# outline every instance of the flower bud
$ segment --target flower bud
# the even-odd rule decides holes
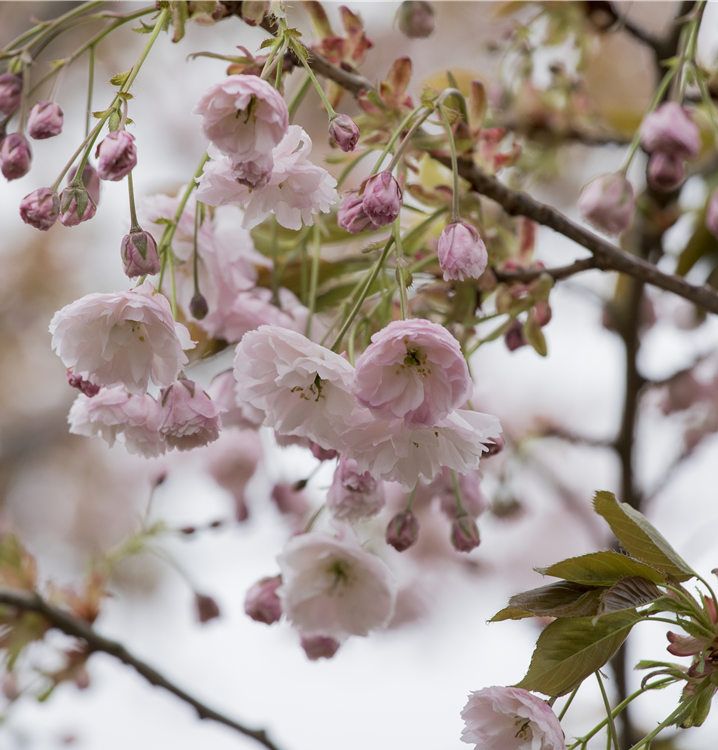
[[[434,9],[429,2],[410,0],[402,2],[397,12],[398,25],[401,32],[410,39],[425,38],[431,35],[435,29]]]
[[[505,444],[503,439],[499,435],[491,442],[482,443],[489,449],[481,455],[485,458],[491,457],[498,454],[504,450]]]
[[[334,459],[338,456],[338,452],[333,449],[325,449],[316,443],[311,442],[310,449],[315,458],[321,461],[326,461]]]
[[[11,73],[0,74],[0,113],[6,116],[12,115],[21,103],[23,81],[21,74]]]
[[[599,175],[587,183],[584,187],[578,201],[579,212],[583,218],[600,231],[610,235],[619,234],[629,227],[631,222],[635,205],[633,189],[630,183],[622,173],[608,173]]]
[[[310,661],[315,661],[321,658],[331,659],[338,650],[341,644],[336,640],[330,637],[318,634],[312,635],[301,635],[301,645]]]
[[[509,351],[514,351],[519,348],[525,346],[527,343],[524,335],[522,323],[516,319],[504,335],[504,340]]]
[[[53,102],[47,101],[40,101],[31,110],[28,117],[28,135],[34,139],[39,140],[46,139],[60,134],[62,130],[64,118],[63,111],[59,105]]]
[[[253,620],[270,625],[279,621],[283,613],[281,601],[275,592],[282,583],[281,575],[262,579],[251,588],[247,594],[244,605],[245,613]]]
[[[378,227],[389,225],[398,217],[402,203],[402,190],[395,178],[389,172],[385,171],[367,178],[363,183],[360,190],[364,209],[368,218]]]
[[[69,386],[77,389],[82,393],[89,398],[96,396],[101,391],[101,386],[94,384],[78,375],[74,373],[73,369],[69,368],[66,373]]]
[[[407,550],[417,542],[419,530],[419,524],[418,520],[411,511],[404,511],[397,514],[390,522],[387,528],[386,537],[386,542],[400,552]]]
[[[685,178],[685,166],[682,158],[678,156],[661,152],[655,152],[650,156],[647,168],[647,179],[648,183],[653,189],[663,192],[668,192],[675,189],[681,185]]]
[[[479,278],[485,270],[488,262],[488,256],[485,244],[474,227],[464,222],[457,222],[449,225],[443,230],[438,243],[438,257],[445,281],[456,279],[462,280],[466,277]]]
[[[275,485],[271,493],[271,498],[276,505],[280,513],[284,515],[295,515],[302,516],[309,510],[309,506],[305,497],[300,491],[295,491],[292,485],[282,482]]]
[[[209,312],[208,304],[206,298],[199,292],[193,296],[190,302],[190,311],[193,317],[197,320],[203,320]]]
[[[2,173],[8,181],[18,179],[26,175],[30,169],[32,153],[29,143],[25,136],[18,133],[11,133],[4,138],[0,144],[0,155],[1,169]]]
[[[27,195],[21,202],[19,208],[21,217],[25,223],[42,231],[47,231],[54,224],[58,217],[60,212],[60,200],[57,193],[47,188],[40,188]]]
[[[82,182],[87,189],[95,205],[99,205],[100,189],[100,179],[95,168],[87,162],[83,169],[82,178]],[[72,167],[68,173],[68,185],[73,181],[77,171],[77,167]]]
[[[349,152],[354,150],[360,135],[359,129],[355,122],[347,114],[340,114],[331,120],[329,127],[329,134],[343,152]]]
[[[96,206],[85,187],[71,184],[62,191],[60,198],[60,220],[63,225],[69,227],[75,226],[82,222],[92,219],[96,212]]]
[[[196,593],[195,598],[195,607],[199,622],[204,624],[210,620],[220,616],[220,610],[217,603],[212,597]]]
[[[118,130],[109,133],[99,145],[95,155],[98,160],[97,171],[101,179],[111,181],[119,181],[129,173],[135,166],[137,162],[137,155],[133,136],[125,130]]]
[[[454,519],[451,529],[451,542],[454,548],[460,552],[469,552],[479,546],[480,540],[478,527],[475,521],[468,516]]]
[[[358,198],[358,190],[353,190],[345,194],[340,203],[337,215],[338,226],[351,234],[358,234],[366,230],[373,230],[377,228],[369,218],[364,210],[362,198]]]
[[[327,508],[333,517],[341,521],[352,523],[378,514],[384,506],[385,502],[384,486],[383,481],[375,479],[368,473],[360,473],[356,461],[341,455],[335,471],[333,482],[328,491],[326,501]]]
[[[133,278],[146,275],[154,275],[160,271],[161,266],[155,241],[151,234],[138,228],[138,231],[132,231],[121,240],[121,255],[125,273],[129,278]]]
[[[718,189],[715,189],[711,195],[707,203],[705,221],[706,227],[711,234],[718,239]]]
[[[641,127],[641,144],[648,153],[661,152],[687,159],[695,158],[699,154],[701,146],[700,132],[687,111],[679,102],[671,101],[662,104],[655,110],[646,116]]]

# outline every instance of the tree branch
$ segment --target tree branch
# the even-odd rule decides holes
[[[127,665],[132,667],[151,684],[165,689],[193,707],[196,711],[200,719],[209,719],[229,727],[257,741],[270,750],[279,750],[277,746],[268,738],[264,730],[253,730],[215,711],[191,696],[172,683],[156,670],[130,653],[121,643],[103,637],[87,624],[74,618],[62,610],[48,604],[39,594],[0,589],[0,603],[11,606],[23,611],[35,612],[41,615],[54,627],[68,635],[85,641],[91,651],[97,651],[109,654]]]

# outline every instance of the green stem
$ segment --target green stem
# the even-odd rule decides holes
[[[308,76],[305,77],[291,101],[288,107],[289,117],[290,124],[292,122],[293,118],[311,86],[312,82]]]
[[[418,118],[412,125],[394,154],[390,163],[384,171],[391,173],[398,163],[404,151],[409,144],[414,134],[431,114],[431,110],[428,110]],[[377,165],[381,163],[381,159],[377,164]]]
[[[383,250],[382,254],[375,264],[363,287],[358,299],[344,323],[331,348],[332,351],[337,351],[343,337],[364,303],[370,289],[377,277],[388,255],[394,240],[392,235],[388,240]]]
[[[695,75],[701,95],[702,101],[707,111],[709,120],[713,133],[715,146],[718,150],[718,114],[715,105],[703,79],[702,71],[696,70]]]
[[[400,219],[398,218],[394,221],[393,228],[393,235],[395,247],[397,263],[396,272],[397,281],[399,285],[401,316],[402,320],[406,320],[408,316],[408,304],[406,282],[404,272],[404,266],[403,251],[401,241]]]
[[[375,164],[370,176],[376,174],[379,170],[384,160],[394,146],[401,134],[411,121],[424,107],[424,105],[418,105],[412,112],[407,115],[399,126],[394,132],[385,147],[380,157]]]
[[[718,600],[714,591],[705,579],[703,579],[700,575],[696,574],[696,578],[704,585],[709,592],[714,603],[715,609],[718,614]],[[713,627],[715,623],[711,623],[711,627]]]
[[[129,205],[131,220],[131,226],[130,233],[139,232],[141,228],[138,221],[136,213],[134,195],[132,174],[131,172],[127,174],[128,180]]]
[[[199,296],[200,292],[198,278],[198,237],[199,229],[204,219],[204,204],[196,201],[195,208],[194,237],[193,240],[193,266],[194,288],[194,294]]]
[[[137,61],[133,67],[127,80],[120,88],[120,93],[125,93],[129,91],[151,49],[158,37],[163,27],[171,12],[168,7],[160,12],[160,13],[146,45]]]
[[[338,190],[345,180],[357,164],[364,158],[371,153],[372,153],[372,149],[367,149],[357,156],[352,159],[345,167],[341,173],[337,181],[337,188]]]
[[[639,748],[650,745],[653,739],[664,729],[672,724],[682,711],[684,708],[680,706],[674,711],[652,731],[631,748],[631,750],[639,750]]]
[[[615,750],[619,750],[618,737],[613,717],[608,699],[599,669],[595,673],[601,693],[606,712],[608,724],[608,744],[610,748],[611,737],[612,738]]]
[[[405,510],[407,512],[411,512],[415,495],[419,484],[418,480],[410,494]]]
[[[321,235],[319,223],[315,222],[313,229],[313,235],[312,239],[313,247],[308,306],[309,311],[307,321],[305,333],[306,337],[310,338],[312,321],[316,306],[316,295],[318,283],[321,246]]]
[[[452,129],[444,106],[440,103],[439,111],[446,130],[450,148],[451,156],[453,179],[453,192],[451,222],[452,224],[460,221],[459,204],[459,186],[458,165],[456,147]]]
[[[458,478],[455,470],[451,470],[452,477],[452,481],[455,495],[457,503],[457,517],[459,518],[464,517],[468,515],[463,505],[461,497],[461,493],[460,488],[458,482]]]
[[[314,85],[323,103],[328,115],[330,121],[337,116],[334,110],[310,66],[306,59],[306,52],[298,47],[294,40],[290,38],[287,42],[303,65],[311,81]]]
[[[89,133],[90,129],[90,123],[92,115],[92,104],[94,81],[95,49],[94,45],[90,47],[89,62],[88,91],[87,101],[86,124],[86,137]]]
[[[571,693],[557,718],[559,722],[563,719],[574,699],[580,687],[580,683]]]

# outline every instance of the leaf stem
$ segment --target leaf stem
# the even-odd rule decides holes
[[[600,670],[596,670],[595,674],[598,682],[607,716],[608,742],[609,749],[612,738],[615,750],[620,750],[618,742],[618,737],[613,717],[603,681],[600,674]]]

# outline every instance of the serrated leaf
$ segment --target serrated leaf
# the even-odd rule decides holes
[[[151,34],[154,30],[154,26],[146,24],[141,19],[140,21],[141,26],[132,28],[132,32],[133,31],[140,34]]]
[[[682,728],[688,728],[701,726],[709,714],[712,700],[717,688],[709,679],[705,679],[700,682],[694,694],[683,693],[678,705],[683,707],[683,711],[677,716],[673,724]]]
[[[607,522],[623,547],[634,557],[681,582],[688,580],[696,575],[689,565],[678,555],[668,542],[648,521],[642,514],[625,503],[619,503],[611,492],[596,492],[594,500],[594,508]]]
[[[279,43],[281,43],[281,40],[274,38],[268,38],[263,40],[258,49],[266,49],[270,47],[275,47]]]
[[[620,580],[629,576],[639,576],[653,583],[661,583],[665,581],[665,575],[644,563],[614,551],[602,551],[571,558],[555,564],[547,568],[536,568],[537,572],[577,583],[600,586],[610,586]]]
[[[535,616],[570,617],[582,617],[593,616],[598,614],[599,600],[604,590],[599,588],[568,582],[559,582],[521,593],[511,597],[508,604],[509,608],[530,612]]]
[[[636,608],[657,600],[662,594],[661,590],[653,583],[639,576],[628,576],[601,592],[597,615],[604,616],[610,613]]]
[[[494,615],[488,622],[498,622],[508,620],[516,620],[534,617],[534,614],[525,610],[518,609],[511,607],[506,607]]]
[[[119,73],[113,76],[109,81],[111,85],[120,87],[125,84],[131,73],[131,69],[122,73]]]
[[[603,666],[619,648],[632,628],[641,618],[637,613],[629,611],[605,616],[594,625],[591,617],[558,619],[548,625],[540,635],[527,673],[523,680],[513,686],[555,697],[564,695],[580,684],[584,679]]]

